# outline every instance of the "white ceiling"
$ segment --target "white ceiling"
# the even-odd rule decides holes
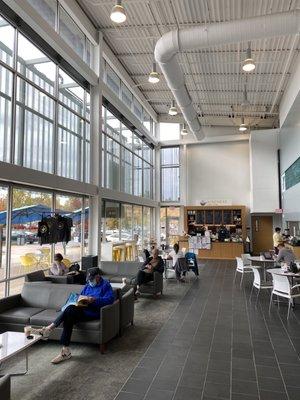
[[[215,47],[206,50],[183,52],[177,56],[185,75],[187,88],[199,113],[201,125],[220,125],[231,126],[239,124],[241,115],[245,115],[245,122],[254,127],[278,127],[278,109],[282,96],[292,72],[299,52],[299,34],[282,37],[256,40],[251,43],[252,55],[256,62],[256,71],[247,74],[242,71],[241,64],[245,57],[246,43],[239,43]],[[300,0],[122,0],[128,17],[124,25],[115,26],[109,16],[115,0],[76,0],[97,28],[101,29],[107,43],[158,114],[166,115],[172,99],[172,95],[163,77],[157,85],[148,84],[147,78],[152,66],[154,46],[157,40],[165,33],[171,30],[195,26],[201,24],[227,21],[292,10],[300,7]],[[243,92],[245,83],[250,107],[240,107],[243,100]]]

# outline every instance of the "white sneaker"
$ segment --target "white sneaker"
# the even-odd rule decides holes
[[[51,361],[52,364],[58,364],[62,362],[71,358],[71,356],[72,356],[70,351],[61,350],[61,353],[58,355],[53,359]]]
[[[51,330],[46,327],[41,327],[43,328],[36,328],[38,329],[33,328],[31,329],[31,333],[36,335],[40,335],[42,336],[42,340],[48,340],[49,336],[50,336]]]

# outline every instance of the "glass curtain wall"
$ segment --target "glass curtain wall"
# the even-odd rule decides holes
[[[78,55],[85,62],[93,69],[94,47],[90,41],[71,17],[57,0],[25,0],[31,4],[34,8],[49,25],[59,33],[64,40]]]
[[[139,101],[135,97],[126,85],[119,77],[110,65],[105,61],[104,64],[104,81],[107,85],[120,99],[130,110],[142,123],[145,129],[149,132],[154,135],[155,125],[153,120],[148,113],[143,107]]]
[[[83,196],[67,195],[57,192],[19,186],[19,185],[0,183],[0,296],[19,293],[24,282],[24,275],[32,271],[49,268],[54,252],[59,252],[71,261],[79,261],[82,255],[87,253],[88,235],[89,199]],[[48,244],[40,245],[38,235],[38,224],[42,218],[52,216],[55,211],[62,215],[72,217],[73,225],[70,242],[64,246],[60,243],[53,245]]]
[[[143,247],[150,248],[150,240],[153,233],[153,226],[152,222],[153,214],[153,209],[149,207],[145,207],[137,205],[126,204],[108,200],[104,200],[102,204],[102,241],[114,242],[134,240],[137,242],[139,250]]]
[[[111,189],[142,197],[153,198],[153,150],[148,144],[144,142],[133,132],[122,123],[111,113],[104,107],[102,108],[103,124],[102,149],[102,186]]]
[[[173,245],[178,239],[179,232],[180,214],[180,207],[161,207],[160,212],[160,240],[161,244],[166,245]]]
[[[0,18],[0,160],[44,172],[57,174],[64,177],[86,182],[89,182],[90,139],[90,104],[88,91],[77,83],[71,76],[64,71],[34,44],[7,22],[4,18]],[[12,127],[12,121],[16,122]]]
[[[179,172],[179,157],[180,151],[179,147],[170,147],[166,148],[162,148],[161,151],[161,202],[179,202],[180,200],[179,181],[180,177]]]

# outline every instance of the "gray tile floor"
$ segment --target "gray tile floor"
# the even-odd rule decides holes
[[[251,277],[246,278],[241,290],[238,282],[234,283],[234,262],[211,262],[206,263],[201,270],[199,280],[195,280],[175,311],[165,323],[153,342],[149,347],[117,396],[116,400],[197,400],[221,399],[242,400],[300,400],[300,304],[291,314],[289,321],[286,320],[286,304],[281,305],[279,310],[274,304],[270,315],[268,311],[269,293],[261,293],[256,307],[255,295],[249,303]]]

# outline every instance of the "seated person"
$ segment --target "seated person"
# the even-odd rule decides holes
[[[295,256],[294,252],[290,249],[286,247],[284,242],[279,242],[277,246],[279,251],[277,256],[276,258],[276,262],[282,262],[287,263],[290,267],[290,264],[295,262]]]
[[[156,248],[152,250],[152,257],[147,258],[147,259],[144,263],[141,268],[138,272],[136,279],[136,288],[135,295],[139,295],[140,294],[139,289],[140,285],[141,285],[148,282],[153,281],[154,277],[153,273],[156,272],[163,274],[164,270],[164,265],[163,260],[159,255],[158,248],[157,250]]]
[[[100,309],[105,306],[113,303],[115,299],[113,290],[109,282],[102,278],[103,272],[97,267],[88,270],[87,283],[82,290],[80,294],[81,296],[85,296],[88,303],[88,306],[83,306],[69,305],[56,319],[56,320],[46,327],[31,331],[35,333],[41,334],[45,340],[49,338],[50,332],[63,323],[63,330],[60,342],[63,346],[60,354],[51,361],[54,365],[71,358],[71,352],[69,348],[73,327],[77,322],[86,321],[97,319],[100,319]]]
[[[49,271],[50,275],[62,276],[67,274],[68,273],[68,269],[63,262],[63,258],[62,254],[58,253],[54,255],[54,261]]]
[[[181,271],[178,269],[176,269],[177,262],[179,258],[183,258],[185,257],[183,253],[179,248],[179,247],[178,243],[175,243],[173,247],[173,249],[169,254],[167,259],[170,260],[172,260],[172,266],[176,273],[176,277],[179,281],[184,282],[184,280],[181,276]]]

